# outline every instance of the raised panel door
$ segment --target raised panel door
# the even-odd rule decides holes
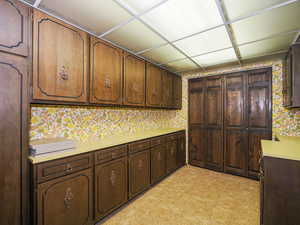
[[[193,80],[189,81],[189,124],[191,125],[196,124],[204,126],[205,124],[205,80],[203,79],[196,79],[198,80]]]
[[[122,92],[123,74],[122,67],[123,59],[122,50],[112,46],[96,38],[92,37],[91,40],[91,52],[90,50],[91,58],[91,65],[90,72],[91,70],[90,81],[90,103],[109,104],[122,104]]]
[[[177,109],[181,109],[182,107],[182,78],[176,75],[173,75],[173,108]]]
[[[35,100],[45,100],[69,102],[87,102],[88,52],[88,34],[78,29],[64,23],[56,19],[35,10],[34,12],[33,25],[33,94],[32,98]]]
[[[124,104],[127,105],[140,106],[144,106],[145,104],[145,96],[146,78],[146,74],[145,61],[137,58],[131,55],[128,55],[124,56],[124,90],[123,88],[124,96]]]
[[[118,160],[117,160],[104,164],[95,167],[95,212],[96,218],[100,219],[111,211],[127,201],[127,184],[128,186],[127,179],[127,158],[123,158]]]
[[[162,106],[162,70],[159,68],[151,64],[147,63],[146,72],[146,106],[154,107],[158,107]]]
[[[28,88],[29,84],[27,71],[28,71],[26,59],[12,55],[6,54],[0,52],[0,106],[0,135],[1,133],[0,142],[0,200],[1,204],[0,209],[0,224],[18,225],[27,223],[26,220],[28,207],[28,201],[27,197],[29,191],[27,190],[28,174],[27,166],[28,162],[28,148],[27,144],[28,138],[28,119],[27,115],[28,111]]]
[[[92,219],[93,211],[93,182],[91,169],[52,180],[42,184],[38,185],[38,204],[37,208],[38,212],[38,225],[64,225],[68,224],[77,225],[88,225],[92,224],[93,218]]]
[[[185,142],[186,142],[185,134],[181,134],[178,138],[177,151],[177,167],[180,167],[185,165],[186,163],[186,146]]]
[[[199,126],[191,126],[189,130],[189,163],[192,165],[198,166],[202,166],[203,168],[205,161],[205,155],[206,137],[206,133],[205,129]]]
[[[223,129],[221,128],[207,128],[206,131],[206,141],[205,162],[205,167],[216,170],[221,171],[223,170],[223,147],[224,149],[223,140]]]
[[[159,145],[152,148],[151,151],[151,182],[152,184],[155,183],[163,178],[166,174],[166,145],[162,144],[164,145]]]
[[[166,163],[167,173],[170,173],[174,171],[177,167],[177,140],[174,141],[168,142],[167,142],[166,146],[167,144]]]
[[[171,108],[172,107],[173,97],[173,80],[172,76],[169,72],[165,71],[162,71],[162,106],[167,108]]]
[[[24,56],[28,56],[29,46],[29,37],[28,39],[29,34],[28,29],[29,21],[28,16],[29,18],[29,7],[28,7],[16,0],[0,0],[0,29],[1,33],[0,38],[0,51],[3,51]]]
[[[150,152],[151,151],[147,150],[146,151],[140,152],[133,155],[129,156],[129,198],[131,198],[140,193],[149,187],[150,183]]]

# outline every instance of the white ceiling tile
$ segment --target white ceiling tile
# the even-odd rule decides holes
[[[203,67],[211,66],[220,64],[238,61],[235,52],[233,48],[229,48],[231,49],[228,49],[212,53],[207,54],[193,58],[193,59]]]
[[[42,8],[50,11],[70,21],[82,26],[87,29],[95,33],[101,33],[106,31],[112,27],[117,25],[122,22],[131,18],[131,15],[123,9],[118,5],[112,1],[100,0],[91,0],[87,1],[77,0],[70,0],[66,1],[62,0],[43,0],[40,6]]]
[[[188,59],[182,59],[184,60],[180,60],[173,62],[169,63],[168,62],[165,66],[175,71],[184,71],[196,69],[199,67],[190,60]]]
[[[300,29],[300,2],[297,2],[284,7],[278,8],[262,14],[243,20],[237,22],[232,24],[233,29],[238,44],[241,44],[247,42],[256,40],[267,37],[267,36],[274,35],[278,33],[285,32],[297,29]]]
[[[224,26],[200,34],[180,41],[174,44],[190,56],[193,56],[213,51],[218,50],[225,48],[232,47],[232,45],[230,39]]]
[[[116,43],[133,51],[141,51],[145,49],[165,43],[165,41],[140,22],[136,20],[132,22],[115,31],[111,33],[104,37]]]
[[[121,2],[123,2],[128,6],[135,12],[138,14],[143,12],[160,3],[162,0],[130,0],[124,0]]]
[[[215,26],[221,24],[222,24],[222,19],[218,12],[218,10],[214,0],[170,0],[157,8],[142,16],[141,18],[152,26],[157,30],[164,36],[169,40],[172,41],[186,36]]]
[[[265,40],[245,45],[239,47],[241,55],[244,59],[257,57],[262,55],[278,51],[284,50],[288,50],[288,49],[296,34],[290,34],[288,35],[281,36],[274,38]]]
[[[141,55],[143,56],[157,62],[161,64],[171,61],[184,58],[186,57],[182,54],[180,52],[170,45],[166,45],[159,48],[154,49],[144,53]]]
[[[223,0],[226,11],[229,18],[231,20],[235,19],[242,16],[245,16],[252,13],[263,9],[268,8],[274,5],[282,3],[288,1],[286,0],[238,0]]]

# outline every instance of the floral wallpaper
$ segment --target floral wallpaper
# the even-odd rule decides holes
[[[48,137],[66,137],[83,141],[89,139],[96,139],[127,132],[131,133],[139,131],[160,128],[186,128],[188,119],[188,97],[187,93],[188,85],[188,79],[196,77],[205,76],[211,74],[219,74],[242,70],[251,69],[269,66],[273,68],[273,132],[278,134],[296,136],[300,136],[300,109],[296,109],[290,110],[282,107],[282,74],[283,72],[281,60],[274,60],[257,63],[249,64],[242,67],[239,66],[221,69],[204,73],[191,73],[183,74],[183,87],[182,110],[164,110],[154,109],[122,108],[93,107],[75,106],[43,106],[33,105],[31,108],[31,130],[30,132],[31,140]]]

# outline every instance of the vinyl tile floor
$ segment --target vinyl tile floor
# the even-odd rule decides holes
[[[100,223],[102,225],[259,225],[259,182],[244,178],[190,166],[185,166],[177,171],[157,185],[116,213]]]

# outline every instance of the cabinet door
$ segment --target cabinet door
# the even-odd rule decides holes
[[[38,214],[38,225],[64,225],[68,224],[77,225],[88,225],[92,224],[93,192],[93,186],[92,172],[90,169],[70,175],[66,176],[38,185],[38,208],[37,206]]]
[[[203,126],[205,125],[205,80],[203,79],[199,79],[195,80],[190,80],[189,83],[189,124],[193,125],[197,124]]]
[[[137,58],[131,55],[126,55],[124,58],[124,104],[127,105],[140,106],[144,106],[145,104],[145,96],[146,76],[145,61]]]
[[[182,107],[182,78],[176,75],[173,75],[173,105],[172,107],[176,109],[181,109]]]
[[[248,72],[248,96],[247,100],[248,112],[248,152],[247,158],[248,176],[255,178],[258,178],[259,170],[259,161],[261,154],[261,145],[260,143],[261,139],[271,139],[272,135],[271,129],[272,125],[271,120],[272,116],[271,109],[271,69],[261,69],[259,70],[255,70]]]
[[[247,152],[246,135],[245,104],[244,97],[245,99],[244,82],[245,76],[242,74],[237,74],[235,75],[227,75],[225,78],[225,112],[224,116],[225,122],[225,157],[224,168],[226,172],[234,173],[240,175],[246,175],[246,158]]]
[[[162,73],[161,69],[151,64],[147,63],[146,72],[146,106],[159,107],[162,105]]]
[[[0,215],[0,224],[14,225],[27,224],[24,220],[22,223],[22,216],[25,221],[28,207],[26,198],[28,195],[27,185],[28,175],[27,169],[28,159],[28,145],[27,147],[28,139],[28,120],[27,116],[28,110],[28,88],[29,84],[27,76],[27,60],[21,57],[3,53],[0,52],[0,110],[0,132],[1,136],[0,141],[0,169],[1,173],[0,180],[0,200],[1,204]],[[22,209],[24,210],[22,214]]]
[[[166,149],[165,145],[160,145],[153,147],[151,150],[151,182],[152,184],[155,183],[160,180],[165,176],[166,172]]]
[[[87,102],[87,85],[88,49],[88,34],[84,32],[36,10],[34,11],[33,44],[33,100],[47,100],[69,102]]]
[[[166,163],[167,173],[170,173],[174,171],[177,167],[177,141],[170,141],[172,142],[167,142],[166,146],[167,144]]]
[[[91,56],[91,62],[90,89],[90,103],[111,104],[122,104],[122,62],[123,58],[122,54],[122,50],[114,47],[98,39],[93,37],[91,40],[91,48],[90,52]]]
[[[197,126],[191,126],[189,130],[189,163],[192,165],[204,167],[205,157],[206,135],[205,131],[206,130],[201,127]]]
[[[285,70],[283,74],[282,73],[283,81],[283,91],[282,89],[283,97],[283,106],[287,107],[291,106],[292,102],[291,103],[292,91],[292,53],[291,49],[288,53],[285,63]]]
[[[129,157],[129,197],[131,198],[148,188],[150,184],[150,154],[149,150],[147,150],[142,152],[134,154]]]
[[[127,201],[127,158],[123,158],[118,160],[117,160],[101,165],[95,167],[95,212],[96,218],[100,219],[100,218],[104,216]]]
[[[186,149],[185,138],[185,134],[180,134],[178,138],[177,151],[177,167],[180,167],[185,165],[186,163]]]
[[[29,8],[24,5],[16,0],[0,0],[0,21],[4,21],[0,23],[0,29],[1,33],[0,38],[0,51],[3,51],[24,56],[28,55],[29,46],[28,44],[29,40],[28,35],[28,29],[29,21],[28,23],[29,12]]]
[[[205,114],[206,122],[207,142],[205,154],[205,167],[216,170],[221,171],[223,170],[223,94],[222,77],[211,77],[207,78],[206,85],[206,116]]]
[[[172,107],[173,97],[173,81],[172,76],[169,72],[165,71],[162,71],[162,106],[167,108],[171,108]]]

